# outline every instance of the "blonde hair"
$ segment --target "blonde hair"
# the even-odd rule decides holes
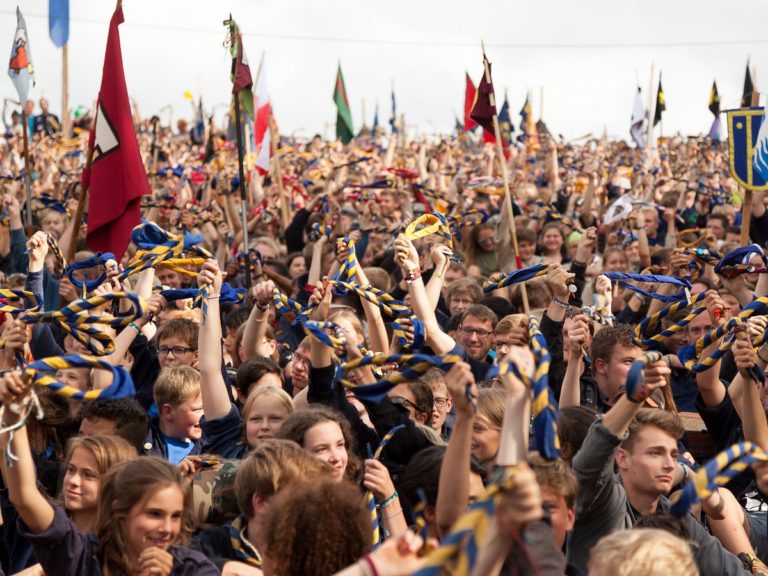
[[[243,408],[243,443],[247,445],[246,429],[246,425],[252,408],[255,402],[264,396],[278,400],[286,412],[286,417],[294,413],[295,409],[293,398],[281,388],[268,384],[260,384],[250,390]]]
[[[630,530],[620,530],[604,537],[592,548],[588,565],[589,574],[595,576],[667,576],[673,574],[684,574],[688,576],[698,576],[699,572],[688,543],[667,531],[650,528],[642,528]]]
[[[196,398],[200,391],[200,375],[197,370],[189,366],[170,366],[162,369],[158,376],[154,386],[153,395],[156,406],[161,409],[164,404],[168,404],[173,407],[177,407],[184,402]]]
[[[502,426],[504,418],[506,399],[506,389],[480,389],[478,392],[477,411],[478,415],[484,417],[487,422],[492,426],[500,430]]]
[[[522,322],[525,318],[525,314],[510,314],[500,319],[495,328],[494,333],[497,334],[509,334],[514,329],[520,326]]]

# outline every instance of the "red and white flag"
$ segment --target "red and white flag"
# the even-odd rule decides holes
[[[254,97],[254,140],[256,155],[256,160],[255,165],[260,174],[265,174],[269,172],[269,168],[271,153],[271,142],[269,126],[270,120],[272,113],[267,86],[265,65],[263,54],[262,59],[259,69]]]
[[[95,123],[90,135],[89,150],[94,151],[91,169],[83,172],[82,180],[83,186],[89,186],[87,242],[91,249],[102,252],[112,252],[119,262],[129,245],[131,230],[140,223],[141,197],[152,193],[140,153],[133,123],[130,104],[124,75],[118,26],[124,21],[122,8],[119,3],[110,24]]]

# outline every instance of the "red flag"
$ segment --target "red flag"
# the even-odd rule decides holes
[[[93,159],[90,171],[83,172],[83,186],[90,186],[88,209],[87,243],[94,250],[114,253],[119,262],[129,245],[131,230],[140,223],[141,196],[151,194],[150,186],[138,147],[124,75],[118,26],[124,21],[122,9],[119,4],[111,19],[104,62],[101,87],[99,92],[96,119],[90,135],[89,150],[93,150]]]
[[[476,127],[477,123],[469,117],[474,106],[477,95],[476,93],[476,89],[468,73],[466,73],[466,84],[464,110],[464,132],[468,131]]]
[[[493,117],[497,115],[496,111],[494,91],[490,74],[491,66],[484,57],[484,72],[480,83],[478,87],[474,105],[470,113],[470,117],[492,135],[494,134],[494,130]],[[487,75],[485,72],[487,65]]]

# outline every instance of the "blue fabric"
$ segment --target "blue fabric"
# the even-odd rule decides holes
[[[161,432],[160,434],[163,442],[166,447],[167,458],[170,463],[176,465],[180,463],[184,458],[192,452],[195,446],[195,442],[176,439],[168,436]]]

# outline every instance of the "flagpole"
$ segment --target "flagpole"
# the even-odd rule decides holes
[[[655,64],[652,61],[649,85],[648,100],[648,123],[646,131],[646,150],[652,149],[653,127],[653,120],[655,116],[655,103],[653,85],[654,87],[654,80]]]
[[[22,102],[22,115],[23,137],[24,171],[24,182],[26,199],[25,222],[28,228],[32,226],[31,193],[31,182],[28,137],[28,122],[25,107],[26,102]],[[31,233],[28,229],[27,234]]]
[[[274,117],[271,114],[269,120],[270,140],[271,154],[274,162],[273,166],[274,170],[273,176],[277,183],[278,195],[280,201],[281,221],[283,231],[285,231],[290,224],[288,199],[283,186],[281,165],[277,147],[279,135]]]
[[[157,142],[158,126],[160,124],[160,120],[159,116],[155,116],[153,121],[152,156],[152,168],[151,177],[152,189],[154,190],[156,186],[157,175],[158,169],[157,165],[159,154],[159,147]]]
[[[62,125],[63,138],[70,138],[70,123],[68,97],[68,43],[65,43],[62,48]]]
[[[502,174],[504,193],[504,204],[509,219],[512,243],[517,269],[522,269],[522,263],[519,254],[516,226],[509,187],[507,168],[502,146],[500,128],[496,109],[495,94],[492,90],[489,95],[490,105],[494,111],[493,118],[493,122],[496,145],[496,152]],[[526,315],[530,314],[529,302],[527,292],[526,285],[523,281],[520,285],[523,307]],[[492,87],[492,82],[488,60],[485,52],[484,43],[480,42],[483,54],[485,79]]]
[[[88,192],[88,187],[80,183],[80,194],[78,200],[78,204],[73,217],[73,229],[69,245],[67,249],[66,260],[69,263],[73,262],[76,254],[82,220],[85,209],[86,200]],[[86,174],[90,172],[93,160],[94,149],[89,147],[84,173]],[[95,122],[91,129],[95,131]]]
[[[245,255],[245,286],[250,289],[252,283],[249,253],[249,246],[247,222],[247,205],[244,168],[243,164],[244,160],[240,107],[239,92],[235,91],[234,94],[235,119],[236,127],[236,141],[238,156],[239,186],[241,201],[242,234],[243,236],[243,251]]]

